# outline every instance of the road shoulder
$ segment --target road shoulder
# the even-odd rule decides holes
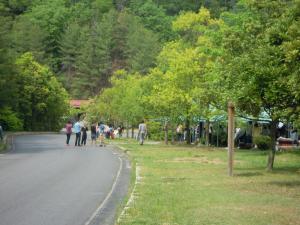
[[[125,205],[125,199],[128,195],[130,185],[131,167],[130,161],[127,155],[121,150],[116,146],[112,146],[111,152],[119,157],[121,165],[119,173],[116,177],[115,183],[113,184],[111,193],[109,195],[108,199],[105,199],[103,203],[99,206],[99,210],[96,210],[95,213],[89,221],[87,221],[85,225],[114,225],[120,213],[120,208]]]

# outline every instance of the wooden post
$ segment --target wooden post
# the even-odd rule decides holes
[[[235,112],[234,105],[232,102],[229,102],[228,105],[228,174],[229,176],[233,176],[233,163],[234,145],[234,116]]]
[[[165,136],[164,139],[165,144],[168,145],[168,120],[165,120],[164,129]]]
[[[129,138],[129,124],[130,123],[126,122],[126,138]]]

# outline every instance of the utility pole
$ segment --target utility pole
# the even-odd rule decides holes
[[[231,102],[229,102],[228,105],[228,174],[229,176],[233,176],[233,163],[234,145],[234,119],[235,111],[234,104]]]

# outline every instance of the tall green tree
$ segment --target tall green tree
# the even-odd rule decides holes
[[[46,36],[39,26],[33,23],[27,15],[21,15],[14,21],[12,29],[10,33],[11,47],[12,51],[17,55],[14,57],[18,57],[26,52],[32,52],[36,60],[42,63],[46,63],[46,58],[44,45]]]
[[[56,73],[60,68],[60,40],[64,30],[65,24],[68,18],[69,14],[69,10],[65,4],[65,0],[54,0],[52,1],[44,1],[39,4],[32,6],[31,10],[27,14],[33,24],[38,25],[42,31],[45,35],[44,48],[47,58],[47,63]]]
[[[231,98],[235,99],[238,108],[244,112],[257,116],[262,112],[266,112],[271,119],[271,135],[273,143],[272,148],[269,155],[267,169],[272,170],[273,169],[275,154],[276,128],[278,122],[285,118],[298,113],[300,101],[299,90],[293,83],[295,76],[299,77],[299,66],[290,63],[290,60],[299,60],[299,47],[297,39],[299,38],[298,32],[293,32],[295,25],[299,24],[299,1],[276,1],[266,0],[264,1],[245,1],[239,4],[240,11],[236,14],[224,14],[224,19],[230,25],[227,32],[224,41],[224,45],[226,49],[225,68],[222,69],[223,72],[224,84],[227,83]],[[287,46],[293,46],[291,52]]]
[[[202,7],[204,7],[210,10],[214,18],[219,16],[221,12],[232,9],[235,5],[236,4],[236,0],[187,0],[183,1],[177,0],[172,1],[164,0],[154,0],[155,3],[165,8],[168,14],[171,15],[177,15],[182,11],[189,11],[198,12],[198,10]]]
[[[61,79],[64,84],[64,86],[73,96],[73,91],[72,89],[77,70],[77,61],[81,52],[82,47],[86,42],[87,40],[85,32],[90,32],[90,30],[85,27],[80,26],[78,23],[74,22],[69,24],[61,38],[60,44],[61,60],[62,66],[61,71],[63,75]]]
[[[15,76],[14,68],[13,64],[14,62],[13,55],[10,48],[11,44],[11,40],[9,35],[13,21],[8,6],[4,2],[0,2],[0,110],[6,107],[11,107],[15,106],[16,93]]]
[[[144,28],[139,18],[133,15],[126,11],[122,11],[124,12],[119,13],[116,25],[114,26],[113,33],[113,43],[112,50],[113,70],[115,71],[119,69],[125,69],[129,71],[134,71],[146,74],[144,73],[154,66],[155,59],[159,52],[160,48],[160,43],[157,36],[152,32]]]
[[[134,19],[128,26],[128,33],[127,37],[125,53],[126,57],[126,62],[128,70],[138,72],[142,74],[146,74],[149,70],[151,68],[155,66],[155,59],[159,53],[160,49],[160,42],[158,36],[151,31],[147,29],[145,29],[139,21]]]
[[[218,61],[223,55],[222,45],[221,47],[223,32],[223,21],[218,19],[213,19],[210,14],[209,9],[201,8],[198,13],[190,12],[182,13],[173,24],[174,29],[180,34],[181,42],[185,44],[186,47],[193,48],[196,52],[199,63],[199,69],[193,81],[194,83],[191,93],[194,103],[195,101],[193,112],[196,115],[200,116],[206,120],[206,130],[209,130],[209,123],[210,119],[218,109],[222,109],[221,104],[222,100],[221,84],[220,86],[218,77],[214,70]],[[206,131],[206,144],[209,145],[209,133]],[[218,94],[215,90],[219,90]]]
[[[166,14],[165,9],[156,4],[151,0],[143,1],[136,0],[132,0],[130,3],[129,7],[132,12],[136,15],[140,17],[143,24],[145,28],[151,30],[159,36],[161,41],[168,41],[174,39],[175,35],[173,31],[172,30],[172,22],[173,18],[171,16],[167,15]]]
[[[18,58],[16,62],[17,76],[16,76],[18,88],[18,104],[17,109],[19,113],[20,117],[23,121],[25,130],[51,130],[60,129],[62,116],[69,114],[68,113],[68,106],[69,108],[68,96],[66,92],[48,68],[37,63],[34,59],[31,53],[26,53],[19,58]]]
[[[82,38],[81,42],[82,44],[79,50],[79,54],[76,60],[76,78],[78,82],[76,82],[75,87],[77,91],[79,96],[87,98],[96,94],[105,87],[108,87],[109,77],[112,72],[112,64],[111,51],[113,43],[113,26],[115,19],[115,11],[113,10],[103,16],[101,21],[97,23],[88,31],[88,27],[86,32],[82,32]]]
[[[25,12],[30,8],[33,3],[33,1],[31,0],[1,0],[2,4],[5,5],[12,15],[16,16],[21,14]]]

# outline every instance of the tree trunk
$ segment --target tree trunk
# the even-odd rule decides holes
[[[175,142],[175,137],[174,132],[175,134],[174,124],[171,124],[171,144],[174,144]]]
[[[165,144],[168,145],[168,121],[165,121],[164,128],[165,135],[164,140]]]
[[[191,144],[190,133],[190,120],[188,119],[186,119],[185,127],[186,131],[186,142],[187,144]]]
[[[209,146],[210,142],[209,144],[209,127],[210,123],[209,120],[206,120],[205,127],[205,129],[206,133],[205,131],[206,138],[206,142],[205,140],[206,146]]]
[[[272,146],[270,152],[269,151],[268,162],[267,169],[268,171],[272,171],[273,169],[274,162],[275,158],[276,146],[276,133],[277,121],[272,121],[271,124],[271,142]]]
[[[131,129],[131,138],[134,138],[134,126],[132,124]]]
[[[127,122],[126,127],[126,137],[129,138],[129,126]]]

